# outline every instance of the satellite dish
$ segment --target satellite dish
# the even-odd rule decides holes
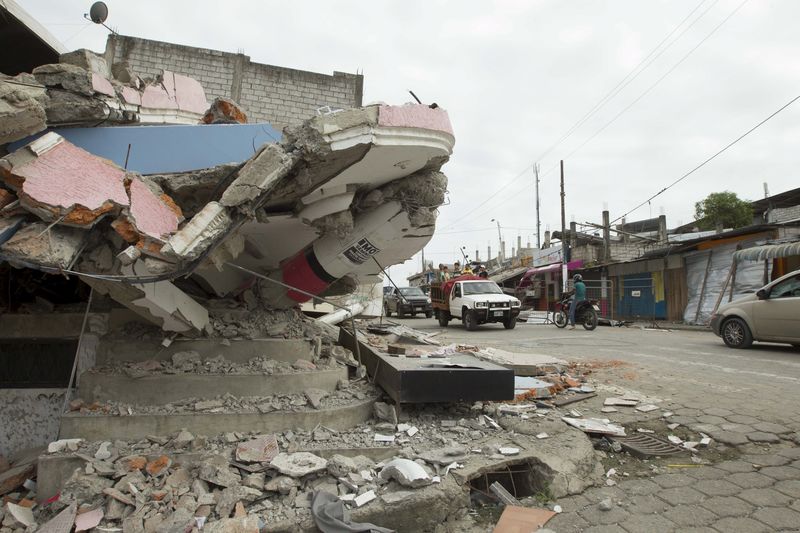
[[[97,1],[91,6],[89,14],[91,21],[97,24],[102,24],[106,21],[108,14],[108,9],[105,3],[101,1]]]

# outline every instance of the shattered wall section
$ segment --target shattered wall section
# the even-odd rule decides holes
[[[91,226],[103,216],[128,205],[129,201],[124,185],[125,171],[78,148],[54,133],[49,133],[0,161],[0,172],[6,184],[16,191],[24,207],[46,221],[59,220],[66,225],[81,226]]]
[[[362,106],[363,76],[336,72],[329,75],[254,63],[245,55],[180,45],[128,36],[111,34],[106,43],[105,59],[111,65],[125,62],[128,67],[144,76],[155,76],[162,68],[184,73],[197,79],[210,97],[225,97],[240,103],[248,112],[250,120],[254,122],[268,122],[279,128],[300,122],[315,115],[318,108],[326,106],[336,109],[346,109]]]
[[[0,77],[0,145],[15,141],[44,130],[46,126],[46,117],[45,108],[48,98],[44,87],[38,84],[33,76],[26,74],[21,74],[13,78]]]

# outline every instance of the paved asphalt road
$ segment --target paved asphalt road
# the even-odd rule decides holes
[[[440,332],[436,338],[443,343],[465,343],[502,348],[509,351],[547,354],[571,361],[600,363],[593,377],[600,384],[645,395],[656,400],[660,410],[647,416],[631,410],[614,418],[619,422],[658,420],[665,409],[675,413],[668,419],[694,431],[712,435],[718,450],[726,450],[713,465],[623,479],[614,487],[598,487],[559,501],[565,511],[546,525],[555,531],[688,532],[800,531],[800,350],[787,345],[755,343],[749,350],[731,350],[711,332],[700,331],[599,327],[594,331],[557,329],[554,325],[519,324],[509,332],[499,324],[484,325],[470,333],[457,321],[441,329],[434,319],[411,318],[395,321],[423,331]],[[591,407],[585,402],[587,408],[599,409],[602,393]],[[609,497],[611,508],[601,502]]]

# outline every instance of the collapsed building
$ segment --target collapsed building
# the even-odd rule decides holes
[[[137,72],[134,50],[162,47],[112,35],[105,58],[81,49],[0,80],[0,277],[9,290],[1,296],[0,355],[4,368],[0,444],[0,530],[164,532],[181,531],[338,531],[342,528],[461,531],[472,497],[485,501],[499,479],[521,499],[545,492],[555,497],[578,493],[603,475],[588,438],[560,422],[561,411],[537,406],[527,389],[514,406],[495,402],[515,399],[514,370],[473,355],[477,348],[445,347],[401,328],[350,324],[347,329],[329,325],[360,310],[330,298],[378,283],[382,268],[408,259],[430,240],[448,183],[441,169],[453,151],[454,137],[447,113],[436,105],[319,106],[319,112],[300,121],[289,111],[272,124],[248,121],[249,110],[241,106],[244,76],[233,79],[231,94],[216,94],[210,105],[205,85],[173,65],[156,73]],[[344,314],[312,321],[298,307],[313,300],[331,302]],[[552,383],[542,393],[581,384],[546,365]],[[412,339],[408,357],[398,357],[396,343]],[[247,70],[243,59],[235,58],[240,73]]]

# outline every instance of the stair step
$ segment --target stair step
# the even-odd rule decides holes
[[[298,359],[311,359],[313,351],[312,342],[307,339],[269,339],[234,340],[226,341],[219,339],[186,339],[176,340],[168,347],[163,347],[158,339],[145,339],[134,342],[119,339],[102,341],[98,347],[97,360],[98,365],[108,364],[114,361],[130,361],[139,362],[151,359],[160,360],[169,360],[174,353],[185,351],[197,351],[203,359],[221,354],[230,361],[243,363],[254,357],[261,357],[292,363]]]
[[[229,393],[235,396],[269,396],[277,394],[297,394],[309,389],[335,390],[339,381],[348,379],[348,370],[346,366],[301,372],[266,374],[195,374],[191,373],[171,374],[156,374],[135,378],[123,374],[87,372],[81,375],[79,390],[79,397],[88,402],[97,401],[101,402],[108,401],[146,405],[157,405],[189,398],[212,399]]]
[[[212,436],[228,432],[248,432],[275,433],[299,428],[310,432],[320,424],[335,430],[346,430],[371,419],[377,395],[361,400],[354,400],[350,403],[334,408],[291,411],[276,411],[264,414],[236,412],[214,413],[193,412],[189,413],[149,414],[123,416],[101,415],[85,415],[74,411],[62,416],[59,438],[81,438],[93,441],[120,439],[140,439],[147,435],[168,435],[184,429],[196,435]]]

